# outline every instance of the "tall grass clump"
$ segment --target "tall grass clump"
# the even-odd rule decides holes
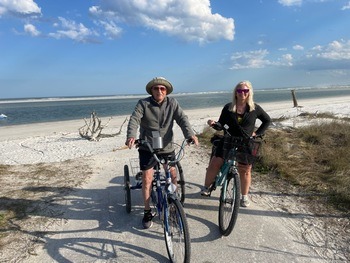
[[[266,137],[267,142],[262,149],[262,157],[257,166],[261,169],[276,173],[282,178],[286,179],[295,185],[302,187],[306,190],[313,191],[328,197],[329,201],[339,208],[350,209],[350,160],[349,156],[350,138],[350,123],[335,120],[330,122],[325,122],[296,129],[286,130],[277,130],[271,129],[267,132]]]

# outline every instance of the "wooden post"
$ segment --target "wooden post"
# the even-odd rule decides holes
[[[295,94],[295,90],[291,90],[293,102],[293,107],[298,107],[298,104],[297,99]]]

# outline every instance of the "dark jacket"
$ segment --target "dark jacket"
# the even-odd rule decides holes
[[[247,104],[247,111],[243,114],[243,118],[241,124],[238,123],[238,117],[237,113],[229,110],[232,104],[233,103],[227,103],[224,107],[219,118],[218,122],[223,125],[227,124],[229,127],[229,132],[232,136],[239,137],[243,136],[244,137],[251,137],[255,129],[256,120],[258,119],[262,122],[256,131],[256,135],[264,134],[266,129],[267,129],[271,122],[269,115],[257,104],[255,104],[255,110],[249,112],[249,107]]]
[[[175,98],[171,97],[166,97],[162,104],[158,104],[151,96],[144,99],[139,100],[132,115],[131,115],[127,130],[127,138],[133,137],[137,139],[137,132],[139,127],[140,134],[139,138],[152,142],[152,131],[159,131],[160,135],[163,139],[163,148],[162,152],[170,152],[174,150],[173,143],[173,127],[174,121],[179,125],[185,138],[188,139],[195,134],[193,131],[187,117]]]

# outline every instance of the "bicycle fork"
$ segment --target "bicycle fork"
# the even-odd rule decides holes
[[[220,197],[222,202],[227,202],[227,198],[226,196],[228,184],[230,173],[234,173],[236,171],[233,171],[233,161],[229,161],[223,165],[220,171],[221,175],[218,179],[217,183],[218,185],[222,185]]]

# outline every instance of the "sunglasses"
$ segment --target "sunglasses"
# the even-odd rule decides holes
[[[164,87],[152,87],[152,90],[158,90],[162,92],[166,91],[166,88]]]
[[[241,94],[242,93],[246,94],[249,93],[249,89],[237,89],[236,92]]]

